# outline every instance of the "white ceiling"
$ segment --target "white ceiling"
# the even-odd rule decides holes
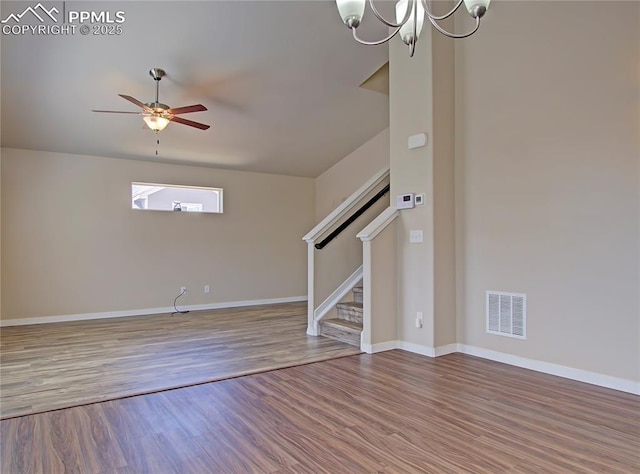
[[[42,2],[60,10],[126,12],[121,36],[66,35],[1,35],[1,146],[108,157],[173,162],[300,176],[316,176],[388,126],[388,96],[358,86],[388,60],[387,46],[369,47],[357,44],[341,21],[333,1],[221,1],[55,2]],[[154,83],[147,71],[152,67],[164,68],[168,74],[160,83],[160,101],[174,107],[202,103],[210,110],[182,117],[213,125],[207,132],[173,123],[160,133],[159,156],[155,156],[156,138],[137,115],[93,114],[92,109],[136,111],[136,107],[116,94],[128,94],[144,102],[154,101]],[[2,19],[38,2],[1,2],[0,9]],[[366,36],[382,36],[385,31],[369,29]],[[40,23],[25,16],[21,23]]]

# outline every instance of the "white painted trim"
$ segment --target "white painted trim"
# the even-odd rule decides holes
[[[308,264],[307,273],[307,296],[308,294],[307,315],[308,323],[307,334],[313,336],[319,336],[319,327],[314,317],[315,309],[315,250],[313,242],[307,242],[307,260]]]
[[[375,219],[355,236],[363,242],[371,241],[395,219],[399,215],[399,211],[394,206],[390,206],[381,213]]]
[[[120,311],[78,314],[53,316],[17,319],[0,320],[0,327],[19,326],[25,325],[44,324],[63,322],[126,317],[172,313],[174,307],[163,307],[161,308],[152,308]],[[290,297],[267,299],[229,302],[193,305],[179,306],[179,310],[197,311],[240,307],[295,302],[300,302],[307,301],[307,296],[298,296],[296,297]]]
[[[330,228],[335,222],[346,214],[376,186],[389,176],[390,172],[389,168],[385,168],[378,172],[326,217],[302,238],[307,242],[313,242]]]
[[[337,289],[315,309],[314,314],[314,319],[317,323],[320,320],[346,295],[362,280],[363,270],[363,266],[361,266],[353,272]]]
[[[372,296],[371,292],[372,284],[372,274],[371,270],[372,266],[371,259],[372,255],[371,246],[372,246],[371,241],[362,242],[363,267],[362,283],[363,288],[362,299],[363,309],[362,320],[363,328],[361,334],[361,350],[371,353],[364,348],[371,348],[371,338],[372,330],[371,326],[372,304]]]
[[[459,352],[459,344],[455,343],[454,343],[443,346],[440,346],[435,348],[435,357],[438,357],[454,353]]]
[[[522,357],[473,346],[462,344],[458,344],[458,351],[467,354],[519,367],[586,383],[616,390],[633,394],[640,395],[640,382],[635,382],[631,380],[622,379],[597,373],[546,362]]]
[[[363,345],[362,350],[370,354],[374,353],[387,351],[397,349],[403,350],[433,358],[442,356],[453,353],[458,352],[458,344],[451,344],[434,348],[404,341],[395,340],[371,345]]]
[[[432,358],[435,357],[436,352],[433,347],[425,346],[405,341],[398,341],[398,349],[405,350],[414,353],[430,357]]]
[[[457,352],[499,362],[510,365],[564,378],[633,394],[640,395],[640,382],[609,376],[597,373],[546,362],[522,357],[464,344],[451,344],[435,348],[402,341],[393,341],[371,346],[363,346],[363,350],[368,353],[373,353],[396,349],[406,350],[406,351],[431,357],[437,357]]]
[[[391,350],[398,349],[399,341],[390,341],[371,345],[367,344],[362,344],[361,350],[369,354],[375,354],[373,353],[383,352]]]

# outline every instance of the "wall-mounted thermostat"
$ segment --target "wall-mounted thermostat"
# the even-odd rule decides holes
[[[396,209],[410,209],[415,207],[414,199],[414,193],[407,193],[405,194],[401,194],[397,196]]]

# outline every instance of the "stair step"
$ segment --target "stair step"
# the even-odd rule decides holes
[[[347,303],[338,303],[336,306],[338,314],[338,318],[344,320],[360,324],[361,326],[363,319],[363,304],[360,302],[349,302]]]
[[[363,290],[362,286],[357,286],[352,289],[352,290],[354,297],[354,302],[358,303],[362,303],[363,301]]]
[[[360,343],[362,328],[362,324],[357,323],[341,319],[324,319],[320,321],[320,335],[356,346],[360,348]]]

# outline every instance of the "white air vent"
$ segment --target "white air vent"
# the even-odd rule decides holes
[[[487,331],[488,333],[518,338],[526,339],[526,295],[522,294],[491,291],[486,291],[486,309]]]

